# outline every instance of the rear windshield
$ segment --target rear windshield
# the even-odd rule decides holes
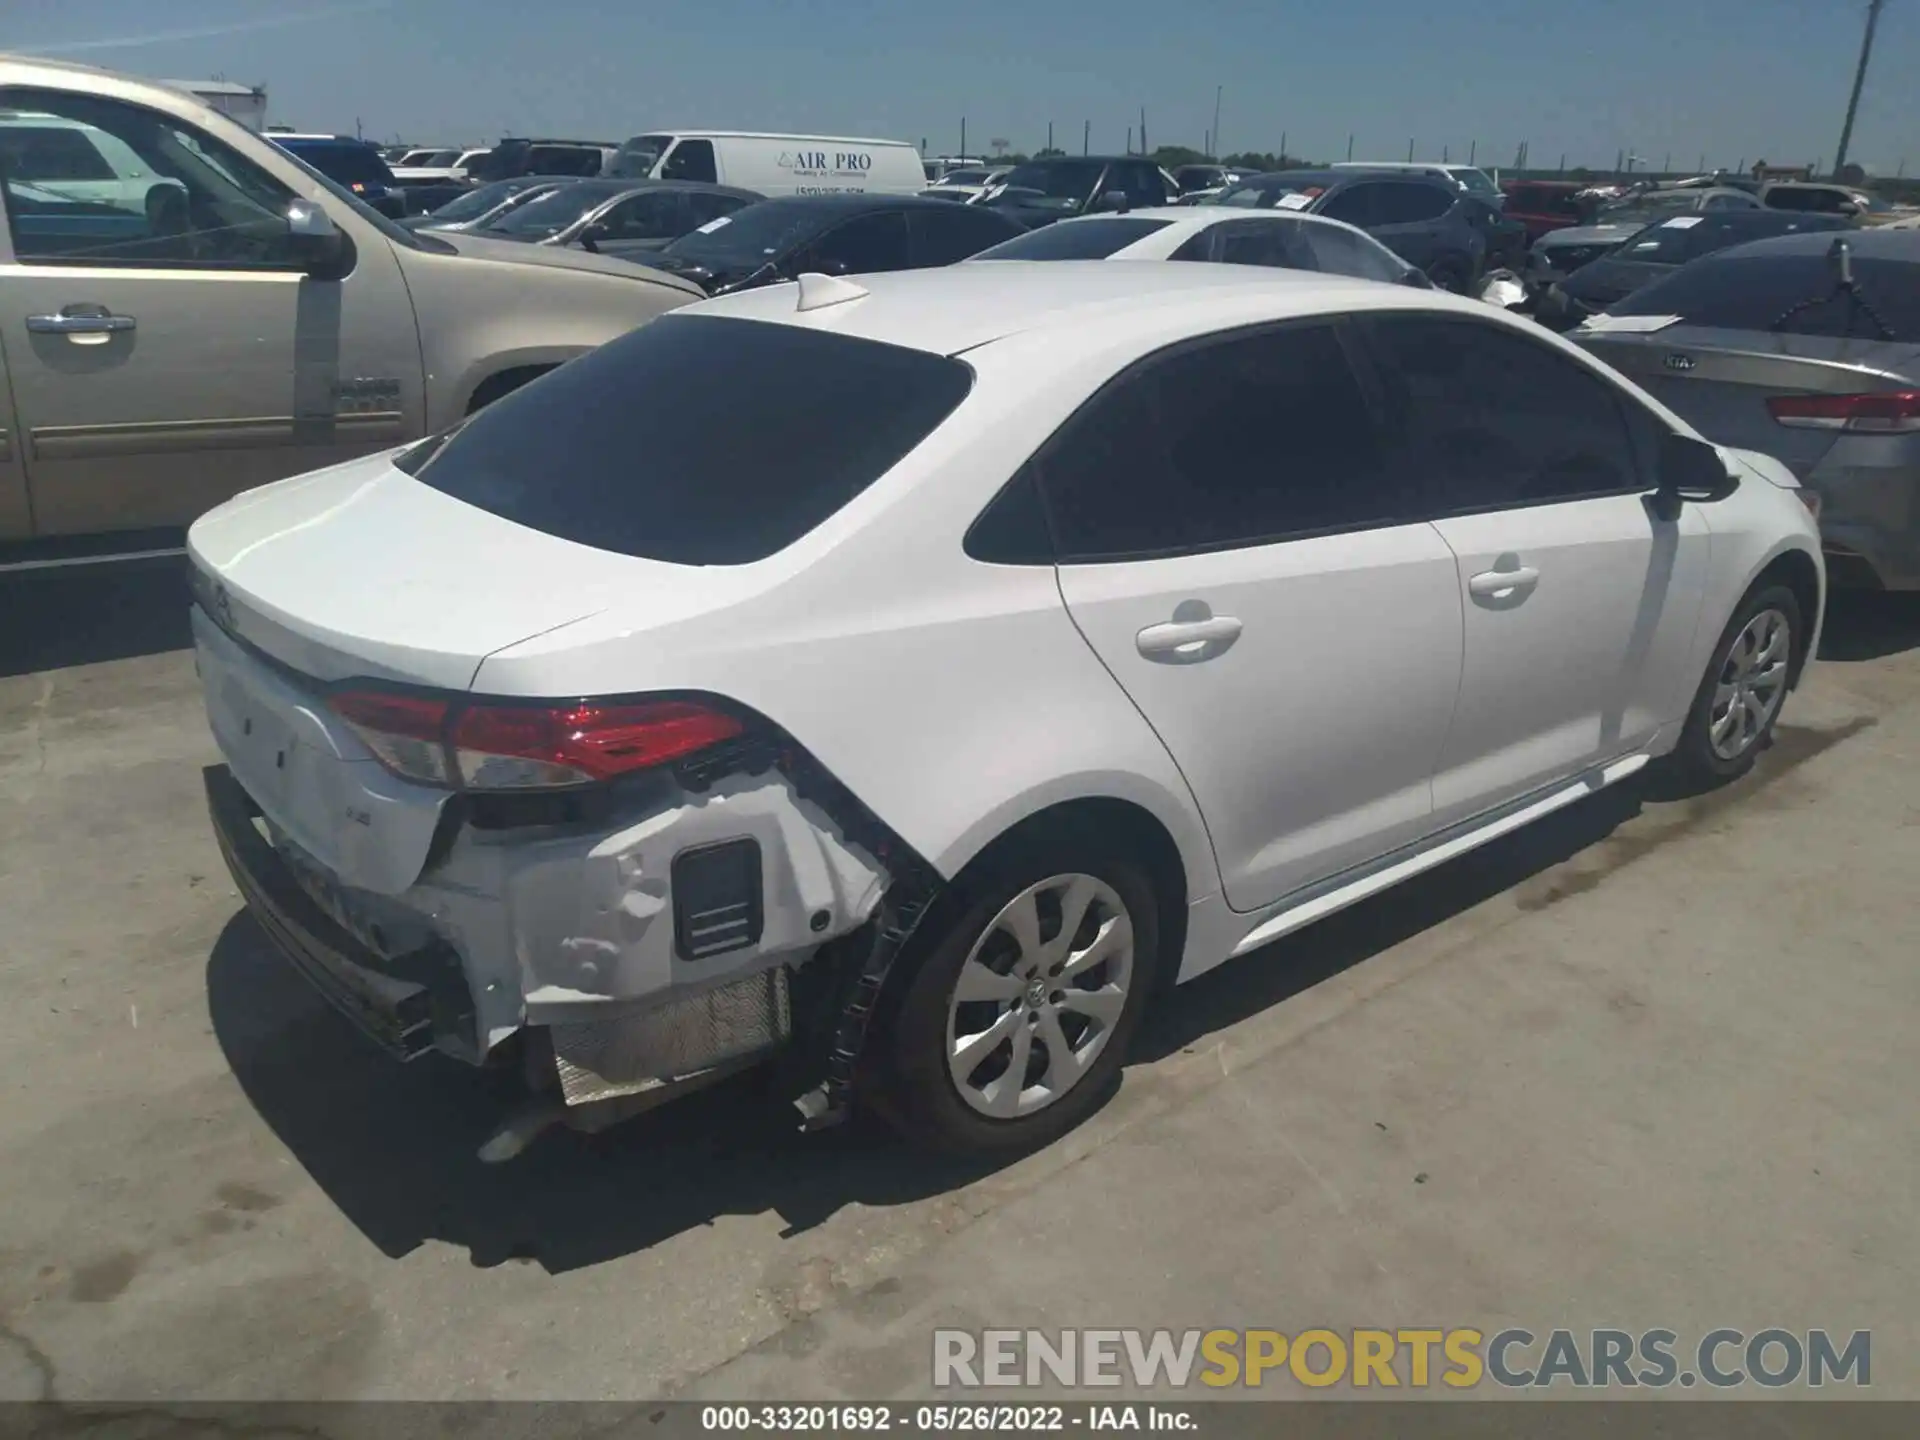
[[[1880,258],[1852,257],[1853,295],[1837,287],[1835,268],[1823,252],[1743,255],[1731,252],[1707,257],[1687,265],[1608,308],[1614,314],[1677,315],[1692,325],[1740,330],[1902,341],[1920,340],[1920,264]]]
[[[562,186],[517,208],[488,227],[491,232],[522,237],[544,237],[557,234],[626,189],[624,182],[598,183],[584,181]]]
[[[973,258],[980,260],[1058,260],[1106,258],[1167,225],[1165,220],[1129,217],[1112,217],[1062,222],[1020,235],[989,248]]]
[[[401,458],[400,467],[439,491],[523,526],[603,551],[686,565],[744,564],[770,556],[810,532],[882,476],[945,420],[970,390],[973,372],[960,362],[930,353],[783,324],[729,318],[668,316],[638,328],[480,411],[440,443],[428,441]]]

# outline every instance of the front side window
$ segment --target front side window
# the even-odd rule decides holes
[[[600,550],[683,565],[744,565],[791,545],[846,505],[921,443],[965,399],[973,379],[967,365],[938,355],[796,326],[730,318],[667,315],[595,350],[483,409],[438,446],[428,443],[399,458],[400,468],[447,495],[520,525]]]
[[[1638,463],[1618,394],[1604,380],[1540,342],[1479,322],[1432,316],[1377,316],[1366,323],[1386,394],[1395,466],[1409,483],[1423,486],[1434,514],[1449,515],[1564,501],[1642,489]]]
[[[662,169],[661,178],[712,183],[718,179],[713,144],[706,140],[682,140],[674,147]]]
[[[1351,185],[1339,190],[1320,205],[1316,213],[1362,228],[1380,223],[1377,217],[1381,212],[1376,201],[1385,187],[1378,182]]]
[[[1263,544],[1330,530],[1391,523],[1406,512],[1406,500],[1387,485],[1378,429],[1331,325],[1311,324],[1219,337],[1147,361],[1094,398],[1046,446],[1034,463],[1063,561],[1095,562]]]
[[[666,191],[653,191],[627,197],[611,206],[597,223],[605,228],[605,238],[616,240],[671,240],[686,228],[678,194]]]
[[[24,263],[298,269],[285,218],[293,193],[223,142],[168,116],[133,105],[73,92],[0,91],[5,108],[54,117],[80,127],[66,132],[86,140],[86,130],[99,133],[100,142],[87,142],[96,156],[117,151],[135,161],[103,178],[84,183],[38,182],[15,173],[11,155],[0,141],[0,183],[4,183],[15,258]]]
[[[1050,161],[1016,166],[1005,176],[1004,185],[1007,192],[1029,192],[1011,197],[1026,203],[1061,209],[1076,208],[1089,200],[1105,169],[1099,161]]]
[[[1371,223],[1377,225],[1422,223],[1440,218],[1456,203],[1455,197],[1437,185],[1418,184],[1402,182],[1384,182],[1376,187],[1377,192],[1372,201],[1374,217]]]
[[[8,178],[41,185],[56,185],[64,181],[111,181],[119,176],[88,132],[79,126],[22,123],[0,119],[0,173]]]

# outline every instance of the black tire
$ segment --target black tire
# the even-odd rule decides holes
[[[1765,582],[1755,587],[1740,603],[1717,641],[1674,753],[1668,758],[1672,770],[1690,789],[1703,790],[1727,783],[1750,771],[1760,753],[1769,745],[1789,687],[1804,661],[1807,641],[1804,618],[1794,592],[1784,584]],[[1780,683],[1780,696],[1747,744],[1734,756],[1720,754],[1713,743],[1717,691],[1729,675],[1735,642],[1755,618],[1771,609],[1785,617],[1788,629],[1786,677]]]
[[[975,1157],[1002,1156],[1044,1146],[1079,1124],[1110,1095],[1158,975],[1161,926],[1153,885],[1140,865],[1094,839],[1075,836],[1018,848],[967,881],[953,918],[916,937],[899,961],[905,981],[878,1045],[876,1110],[909,1141],[941,1152]],[[948,1017],[962,969],[1001,911],[1016,897],[1049,877],[1087,874],[1108,886],[1124,907],[1132,931],[1133,951],[1124,1005],[1106,1041],[1079,1078],[1058,1097],[1028,1115],[1007,1119],[985,1115],[964,1100],[947,1067]]]

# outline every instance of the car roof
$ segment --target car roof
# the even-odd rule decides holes
[[[956,208],[951,201],[929,199],[918,193],[905,195],[863,192],[841,192],[830,194],[808,195],[778,195],[762,200],[762,204],[804,208],[832,212],[856,213],[866,211],[927,208],[944,213]],[[699,186],[704,189],[719,189],[714,186]]]
[[[893,139],[799,132],[753,132],[692,127],[668,127],[664,126],[634,133],[628,141],[659,136],[696,139],[758,139],[788,141],[810,141],[885,146],[902,146],[909,142]]]
[[[865,294],[849,301],[798,312],[796,285],[784,284],[735,293],[693,306],[685,314],[750,319],[822,329],[944,355],[954,355],[1011,335],[1044,331],[1067,347],[1090,321],[1179,326],[1193,301],[1226,301],[1251,322],[1336,311],[1405,308],[1416,298],[1441,308],[1454,298],[1339,275],[1220,265],[1174,265],[1159,260],[1011,261],[863,275],[853,281]],[[1490,313],[1482,302],[1458,301],[1459,308],[1474,315]]]
[[[1105,212],[1067,217],[1055,222],[1056,226],[1078,225],[1102,221],[1144,218],[1171,224],[1184,224],[1197,229],[1236,220],[1303,221],[1315,224],[1350,228],[1342,222],[1302,211],[1228,206],[1187,206],[1136,207],[1123,212]]]

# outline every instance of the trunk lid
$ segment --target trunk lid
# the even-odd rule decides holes
[[[1839,431],[1782,426],[1775,421],[1765,402],[1781,394],[1856,394],[1909,388],[1912,382],[1875,362],[1861,342],[1816,336],[1766,334],[1678,324],[1649,333],[1575,332],[1569,336],[1652,394],[1713,442],[1778,456],[1801,479],[1809,475],[1843,435]]]
[[[463,692],[488,654],[600,612],[612,604],[647,597],[650,616],[698,602],[698,587],[677,583],[697,571],[594,549],[523,527],[435,490],[394,468],[388,454],[323,470],[247,493],[205,515],[188,534],[197,601],[223,629],[303,676],[325,683],[367,677]]]

